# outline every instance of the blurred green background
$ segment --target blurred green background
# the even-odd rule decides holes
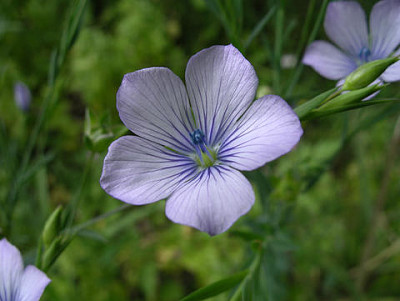
[[[256,206],[227,232],[212,238],[196,230],[170,222],[164,215],[164,201],[146,206],[133,207],[102,220],[80,233],[47,273],[52,280],[41,300],[134,300],[163,301],[178,300],[194,290],[245,269],[249,264],[260,239],[266,243],[260,270],[247,280],[247,296],[244,300],[400,300],[400,196],[399,123],[399,104],[372,107],[304,123],[305,134],[294,151],[256,172],[246,174],[253,184],[257,194]],[[121,124],[115,105],[115,95],[124,74],[146,67],[166,66],[183,78],[186,63],[193,54],[211,45],[234,43],[255,67],[260,81],[259,95],[278,94],[295,106],[335,86],[335,82],[324,79],[299,61],[318,18],[323,1],[271,1],[135,0],[100,0],[88,1],[77,40],[68,53],[55,82],[46,117],[32,152],[32,171],[18,191],[10,228],[5,228],[5,213],[1,207],[0,233],[21,250],[27,263],[33,263],[37,245],[45,220],[58,205],[66,206],[79,197],[76,225],[120,206],[121,202],[108,196],[98,184],[106,148],[102,147],[93,152],[84,136],[85,111],[89,110],[93,127],[109,134],[107,144],[115,138]],[[0,106],[1,133],[0,199],[6,200],[49,88],[48,73],[52,51],[58,47],[73,0],[1,0],[0,5]],[[29,112],[20,111],[14,102],[13,87],[18,80],[30,87],[33,98]],[[381,98],[400,98],[400,84],[392,84],[377,96]],[[326,39],[323,28],[315,27],[316,39]],[[376,1],[362,1],[364,8],[368,11]],[[211,300],[227,300],[228,292]],[[256,27],[263,25],[253,39],[249,40]],[[86,168],[87,176],[83,182],[83,172]]]

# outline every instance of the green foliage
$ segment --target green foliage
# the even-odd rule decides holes
[[[149,301],[200,300],[208,297],[217,300],[395,300],[400,294],[397,277],[400,272],[399,255],[400,205],[398,201],[400,172],[398,155],[399,127],[396,117],[400,112],[398,84],[366,87],[344,94],[330,81],[321,78],[312,69],[303,67],[301,60],[305,47],[315,39],[325,38],[321,26],[328,1],[275,1],[197,0],[183,1],[163,0],[75,1],[5,0],[0,3],[0,176],[0,233],[21,249],[27,264],[35,263],[47,272],[52,281],[41,300],[145,300]],[[128,206],[106,195],[98,183],[106,150],[110,142],[128,132],[119,119],[115,106],[115,95],[124,74],[146,67],[167,66],[183,78],[187,59],[196,52],[211,45],[229,43],[240,48],[256,69],[260,84],[259,95],[278,94],[290,102],[303,122],[305,132],[299,145],[290,153],[258,170],[246,174],[256,193],[256,204],[249,214],[241,218],[228,232],[212,238],[196,230],[172,223],[165,217],[163,202],[145,206]],[[13,103],[13,85],[19,79],[30,87],[33,97],[32,109],[25,114]],[[280,63],[285,54],[294,55],[295,66],[287,69]],[[368,101],[361,100],[379,89],[378,96]],[[365,4],[371,8],[373,0]]]
[[[221,293],[231,289],[244,280],[248,273],[246,270],[242,272],[238,273],[229,277],[218,281],[200,289],[195,291],[182,299],[180,301],[198,301],[208,299],[217,295]]]

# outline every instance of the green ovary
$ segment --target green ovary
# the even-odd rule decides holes
[[[213,166],[218,164],[216,152],[208,148],[207,149],[208,152],[206,152],[200,151],[201,159],[198,154],[195,154],[194,160],[200,168],[205,169]]]

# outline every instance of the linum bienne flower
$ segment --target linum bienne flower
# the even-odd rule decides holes
[[[5,301],[38,301],[40,298],[46,286],[49,284],[50,280],[44,273],[35,267],[30,265],[24,269],[22,257],[18,249],[3,238],[0,242],[0,300]]]
[[[400,50],[398,47],[400,43],[400,0],[384,0],[378,2],[374,5],[370,14],[369,27],[369,32],[368,30],[365,13],[360,4],[354,1],[342,1],[330,2],[327,8],[324,24],[325,31],[327,35],[340,49],[325,41],[316,41],[309,45],[303,58],[303,63],[310,66],[321,75],[326,78],[334,80],[343,79],[359,66],[368,62],[393,56],[400,56]],[[400,80],[400,62],[397,62],[386,69],[380,77],[379,81],[392,82]]]
[[[126,74],[117,93],[117,108],[122,121],[136,136],[124,136],[111,143],[105,159],[100,183],[103,189],[112,196],[130,204],[142,205],[166,199],[166,216],[174,222],[194,227],[211,235],[215,235],[225,231],[241,216],[248,212],[253,205],[255,197],[250,182],[239,172],[258,168],[290,151],[298,142],[303,132],[298,117],[284,100],[278,96],[268,95],[253,102],[258,83],[254,68],[234,46],[212,46],[196,54],[189,60],[185,75],[186,86],[171,70],[161,67],[149,68]]]

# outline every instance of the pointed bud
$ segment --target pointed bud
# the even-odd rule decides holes
[[[91,114],[87,108],[85,115],[84,132],[84,140],[86,147],[90,150],[94,152],[101,152],[106,150],[112,141],[114,141],[116,137],[118,137],[126,133],[126,128],[121,125],[111,126],[107,126],[103,123],[97,120],[93,119]]]
[[[319,111],[341,107],[358,102],[362,101],[363,100],[367,97],[376,92],[381,90],[381,89],[386,86],[378,84],[373,84],[375,85],[370,85],[361,89],[340,94],[340,95],[332,99],[328,102],[321,106],[318,110]]]
[[[384,59],[372,61],[362,65],[359,67],[348,76],[346,78],[342,88],[344,91],[349,90],[355,90],[366,87],[374,81],[391,65],[397,62],[400,59],[397,57],[392,57]]]
[[[49,248],[53,241],[59,234],[62,229],[62,206],[58,206],[52,213],[47,220],[44,227],[42,235],[43,241],[44,244],[46,248]]]
[[[27,112],[29,110],[31,102],[31,93],[29,89],[24,83],[20,82],[16,82],[14,86],[14,98],[15,102],[19,109],[23,111],[23,112]]]

